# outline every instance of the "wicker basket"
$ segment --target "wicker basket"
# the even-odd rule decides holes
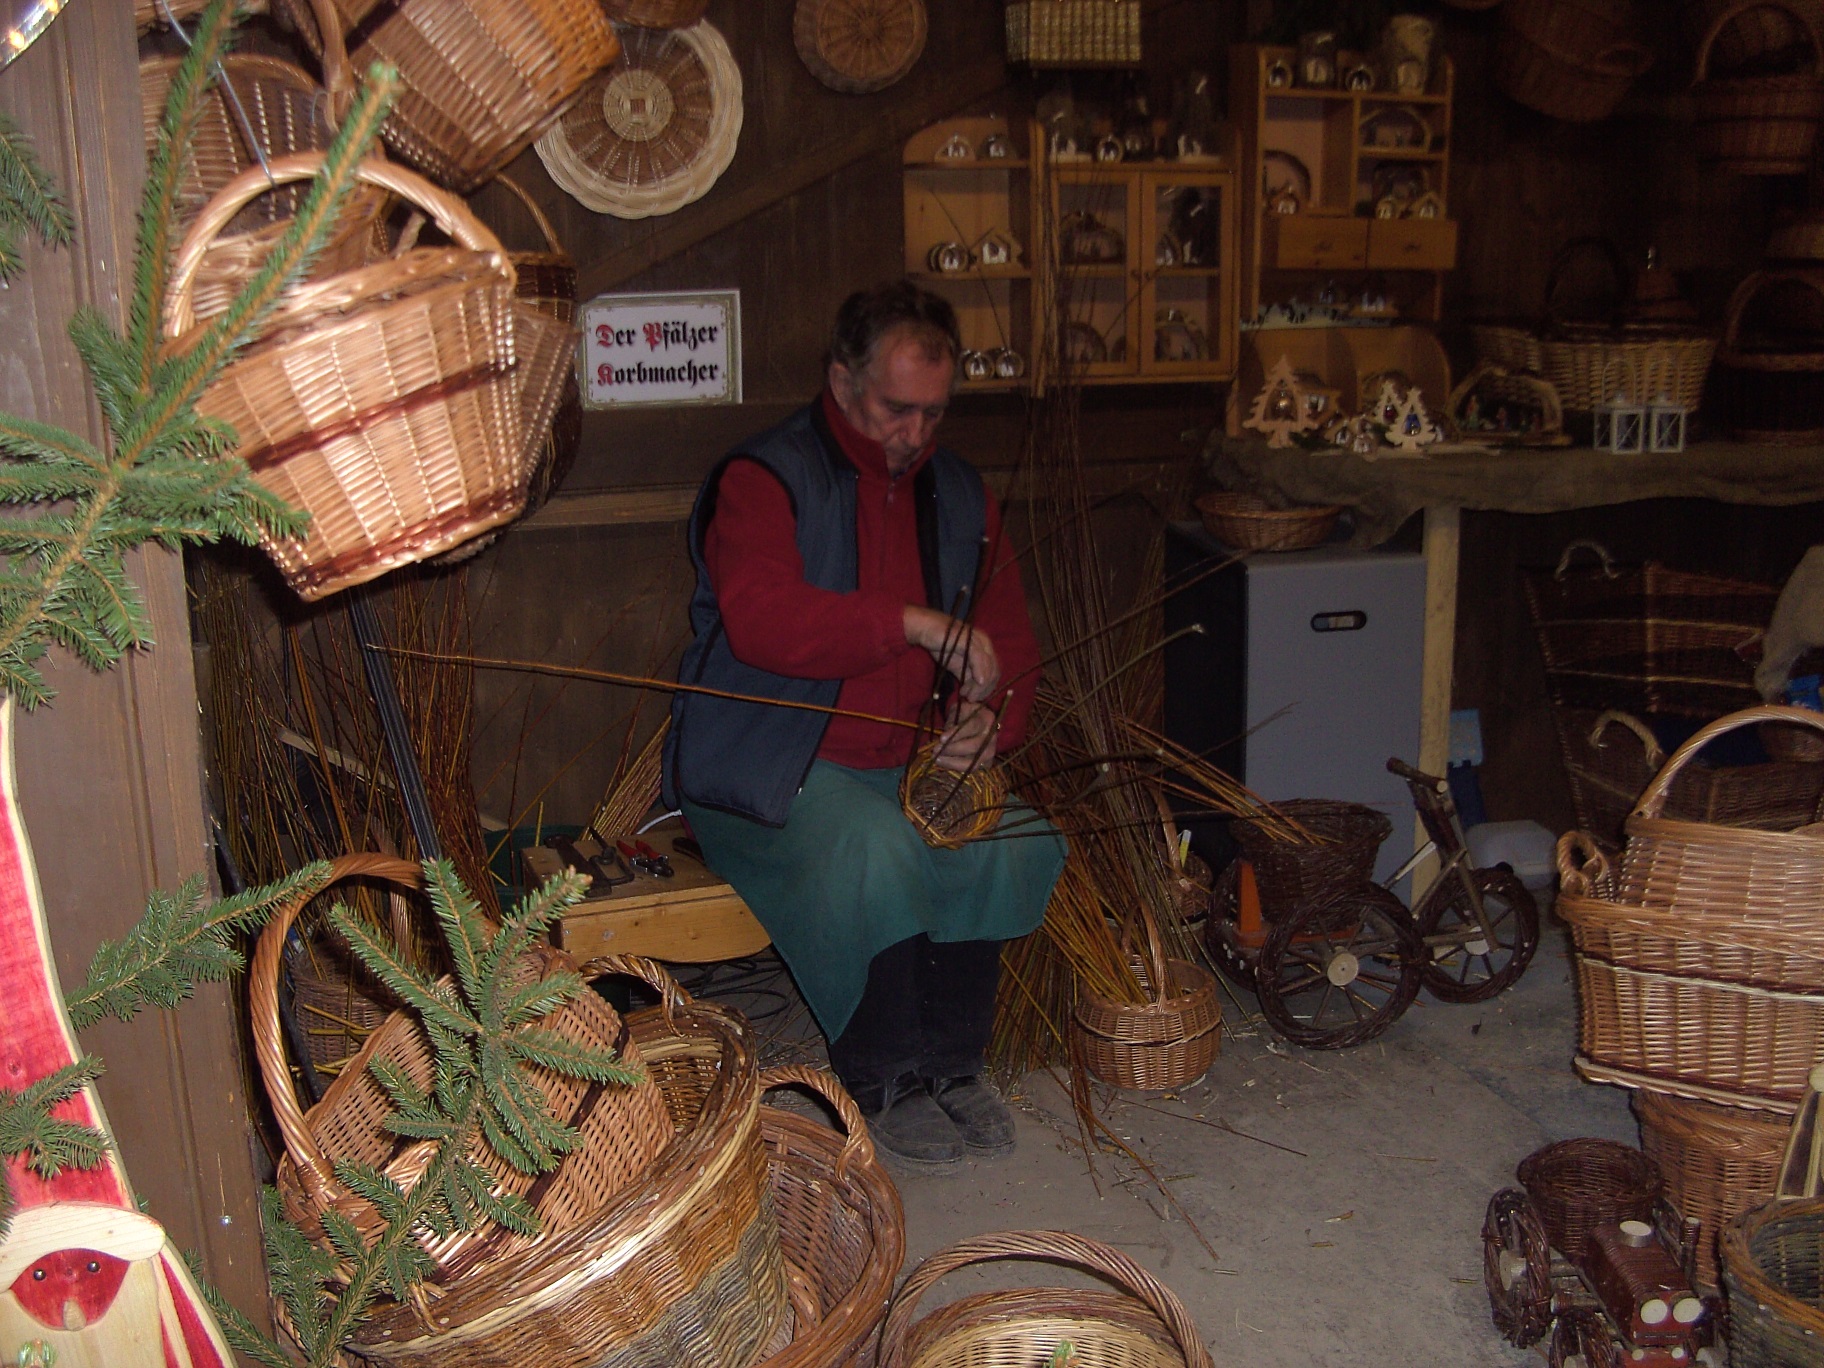
[[[880,1368],[1043,1368],[1066,1340],[1076,1352],[1069,1362],[1091,1368],[1212,1368],[1212,1361],[1187,1310],[1171,1290],[1127,1256],[1093,1239],[1063,1231],[1013,1231],[967,1239],[925,1260],[908,1277],[895,1296],[881,1335]],[[1116,1285],[1118,1292],[1072,1288],[1013,1289],[970,1295],[913,1321],[921,1298],[943,1275],[999,1259],[1043,1261],[1086,1270]]]
[[[1642,1146],[1664,1174],[1666,1196],[1683,1216],[1699,1222],[1696,1258],[1698,1280],[1713,1289],[1720,1283],[1718,1235],[1735,1216],[1772,1198],[1789,1130],[1788,1116],[1723,1107],[1642,1089],[1632,1101],[1641,1126]]]
[[[584,972],[631,973],[660,989],[665,1005],[633,1014],[625,1023],[644,1067],[658,1089],[676,1134],[635,1181],[599,1195],[583,1221],[557,1236],[543,1236],[518,1259],[509,1285],[473,1275],[445,1283],[429,1305],[382,1304],[362,1328],[353,1347],[363,1359],[429,1368],[744,1368],[779,1338],[789,1313],[787,1283],[759,1125],[759,1084],[749,1029],[740,1018],[712,1004],[691,1003],[658,964],[629,957],[592,962]]]
[[[1808,339],[1786,338],[1783,345],[1772,345],[1772,339],[1743,338],[1743,318],[1752,304],[1769,286],[1794,285],[1824,299],[1824,269],[1753,271],[1735,290],[1727,310],[1723,340],[1717,354],[1713,386],[1715,404],[1736,437],[1744,441],[1809,444],[1824,440],[1824,332],[1814,332]]]
[[[305,1059],[314,1069],[328,1069],[349,1060],[394,1010],[378,996],[378,985],[370,984],[341,949],[321,937],[288,954],[286,968]]]
[[[1103,67],[1141,63],[1141,0],[1009,0],[1006,10],[1008,61],[1038,67]]]
[[[278,981],[286,936],[308,898],[302,895],[278,911],[263,932],[250,968],[249,993],[254,1046],[268,1098],[286,1149],[276,1180],[288,1217],[311,1237],[322,1239],[321,1217],[334,1209],[370,1235],[385,1223],[374,1209],[345,1186],[333,1168],[340,1160],[375,1165],[409,1186],[426,1156],[421,1145],[408,1144],[385,1126],[394,1104],[369,1067],[382,1060],[429,1087],[434,1056],[417,1019],[400,1011],[388,1017],[307,1116],[300,1108],[284,1053],[277,1011]],[[534,1074],[553,1112],[581,1131],[582,1142],[550,1177],[525,1174],[511,1167],[478,1140],[473,1159],[495,1179],[496,1191],[524,1196],[538,1209],[546,1240],[575,1226],[617,1190],[638,1176],[670,1141],[673,1129],[658,1090],[650,1081],[607,1089],[538,1069]],[[446,1278],[456,1273],[485,1285],[527,1241],[498,1227],[486,1224],[474,1231],[441,1238],[426,1234],[425,1246]],[[615,1048],[630,1067],[640,1067],[639,1050],[624,1046],[621,1019],[595,994],[583,994],[542,1021],[543,1028],[599,1048]],[[376,878],[413,889],[423,885],[419,866],[393,856],[346,855],[333,862],[330,883]],[[570,963],[556,951],[542,951],[527,960],[527,973],[535,977]]]
[[[911,70],[924,50],[928,25],[925,0],[797,0],[794,16],[794,42],[799,55],[809,71],[826,86],[844,93],[863,94],[879,91],[897,83]]]
[[[592,76],[614,62],[620,50],[614,28],[596,0],[285,0],[284,6],[312,52],[322,54],[324,32],[334,24],[342,29],[351,63],[363,71],[375,59],[398,67],[402,90],[381,134],[395,154],[450,190],[466,195],[491,178],[543,132]]]
[[[274,311],[262,336],[226,368],[198,403],[199,410],[236,428],[240,454],[266,489],[313,516],[305,537],[263,541],[299,596],[311,600],[437,553],[518,515],[525,498],[525,431],[516,348],[515,275],[493,235],[459,201],[397,165],[369,160],[357,174],[427,210],[461,248],[423,249],[299,287]],[[240,208],[268,188],[267,175],[257,168],[232,181],[198,219],[179,252],[166,307],[166,329],[180,349],[197,336],[189,307],[190,287],[209,241]],[[311,152],[274,161],[271,176],[284,185],[315,175],[322,157]]]
[[[1723,1231],[1720,1242],[1724,1283],[1730,1311],[1730,1364],[1735,1368],[1808,1368],[1824,1360],[1824,1200],[1775,1201],[1739,1216]]]
[[[1557,119],[1581,123],[1608,118],[1638,76],[1652,65],[1653,55],[1635,39],[1630,8],[1625,0],[1508,0],[1502,9],[1494,57],[1494,75],[1498,86],[1513,99]]]
[[[1304,829],[1311,839],[1291,841],[1245,818],[1232,821],[1229,827],[1242,853],[1254,867],[1262,912],[1269,921],[1285,919],[1303,905],[1370,879],[1379,849],[1392,830],[1392,820],[1385,814],[1357,803],[1318,799],[1301,799],[1275,804],[1276,809]]]
[[[1517,1167],[1516,1176],[1537,1209],[1551,1246],[1575,1264],[1582,1256],[1591,1235],[1598,1227],[1629,1219],[1650,1221],[1664,1182],[1658,1168],[1646,1154],[1627,1146],[1597,1138],[1579,1138],[1551,1144],[1526,1157]]]
[[[143,35],[155,28],[174,22],[180,22],[201,12],[206,6],[208,0],[134,0],[134,12],[136,27],[139,34]]]
[[[1223,544],[1238,550],[1292,551],[1318,545],[1328,538],[1342,509],[1335,505],[1276,508],[1256,494],[1219,491],[1203,494],[1194,503],[1207,532]]]
[[[615,22],[643,28],[666,29],[686,27],[702,19],[708,8],[708,0],[600,0],[603,9]]]
[[[251,166],[295,152],[326,150],[333,139],[325,93],[300,67],[270,57],[230,54],[220,59],[221,72],[203,95],[199,121],[190,142],[175,209],[179,237],[213,196]],[[197,271],[192,307],[199,320],[221,313],[282,237],[305,194],[305,187],[288,187],[263,196],[241,211],[207,249]],[[353,187],[307,276],[315,279],[363,264],[371,235],[389,197],[370,184]],[[175,56],[146,59],[139,64],[142,119],[148,155],[159,135],[172,79],[184,59]],[[340,49],[324,58],[332,83],[345,90],[352,80]],[[247,120],[244,128],[223,88],[224,82]]]
[[[904,1214],[896,1187],[877,1160],[863,1120],[842,1085],[827,1071],[782,1066],[761,1074],[762,1088],[801,1084],[823,1097],[836,1112],[847,1136],[798,1115],[771,1107],[761,1108],[761,1133],[767,1149],[770,1186],[791,1293],[796,1327],[789,1345],[762,1359],[755,1368],[873,1368],[877,1334],[904,1256]]]
[[[1136,956],[1129,963],[1147,1001],[1139,1004],[1111,999],[1085,989],[1073,1009],[1072,1052],[1092,1074],[1111,1085],[1135,1090],[1160,1090],[1183,1086],[1202,1076],[1218,1056],[1220,1047],[1221,1009],[1214,977],[1200,966],[1181,959],[1164,959],[1163,992],[1154,988],[1162,977],[1148,967],[1146,957]]]
[[[1717,15],[1699,45],[1695,60],[1696,141],[1699,154],[1724,170],[1742,175],[1798,175],[1807,171],[1820,123],[1824,116],[1824,40],[1806,13],[1782,0],[1745,0]],[[1752,10],[1780,10],[1790,17],[1812,54],[1808,70],[1792,74],[1713,77],[1709,70],[1712,49],[1720,33]]]

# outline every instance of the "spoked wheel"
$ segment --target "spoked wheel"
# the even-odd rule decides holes
[[[1524,1190],[1511,1187],[1498,1192],[1490,1199],[1482,1232],[1484,1247],[1484,1278],[1495,1326],[1508,1341],[1524,1349],[1542,1338],[1552,1321],[1551,1256],[1543,1223]]]
[[[1599,1312],[1580,1308],[1559,1317],[1553,1327],[1548,1360],[1550,1368],[1601,1368],[1611,1360],[1602,1353],[1603,1341],[1610,1336]]]
[[[1344,1049],[1377,1037],[1410,1006],[1421,984],[1423,945],[1403,903],[1378,885],[1363,883],[1324,900],[1311,902],[1273,924],[1255,966],[1256,989],[1266,1020],[1287,1040],[1314,1049]]]
[[[1534,898],[1509,869],[1491,868],[1468,871],[1482,904],[1482,920],[1478,920],[1468,892],[1457,871],[1447,875],[1447,886],[1429,899],[1420,930],[1427,949],[1423,978],[1424,986],[1439,1000],[1455,1003],[1479,1002],[1492,998],[1517,982],[1529,963],[1539,940],[1539,918]]]
[[[1211,961],[1231,984],[1251,992],[1257,989],[1254,962],[1239,946],[1234,937],[1239,905],[1239,861],[1232,861],[1214,883],[1204,935],[1204,946]]]

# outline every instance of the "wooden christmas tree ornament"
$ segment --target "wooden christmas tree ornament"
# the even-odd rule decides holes
[[[1294,434],[1317,430],[1321,418],[1311,412],[1302,377],[1294,369],[1288,357],[1283,355],[1266,376],[1264,385],[1253,401],[1249,415],[1242,425],[1267,435],[1270,448],[1288,448]]]
[[[1411,386],[1401,395],[1391,381],[1386,381],[1375,409],[1387,417],[1385,439],[1389,445],[1403,452],[1415,453],[1441,439],[1442,433],[1425,406],[1418,387]]]

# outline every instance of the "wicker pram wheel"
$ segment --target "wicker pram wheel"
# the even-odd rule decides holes
[[[537,153],[555,182],[589,209],[626,219],[667,214],[703,196],[732,162],[743,123],[741,75],[725,40],[706,20],[686,28],[667,30],[629,28],[621,30],[622,60],[586,85],[575,102],[536,143]]]
[[[1550,1248],[1543,1223],[1528,1195],[1520,1189],[1511,1188],[1498,1191],[1490,1200],[1482,1230],[1484,1253],[1484,1280],[1494,1324],[1506,1340],[1524,1349],[1542,1337],[1553,1319]]]
[[[798,0],[794,17],[794,43],[803,62],[822,84],[844,93],[870,93],[887,88],[902,79],[922,55],[929,25],[924,0]]]

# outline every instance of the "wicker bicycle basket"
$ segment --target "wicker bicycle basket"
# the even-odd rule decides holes
[[[274,311],[264,333],[225,369],[197,403],[201,413],[229,422],[240,438],[237,451],[267,490],[313,515],[305,536],[262,541],[299,596],[311,600],[437,553],[519,514],[525,495],[525,422],[516,346],[515,275],[493,234],[458,200],[398,165],[370,160],[357,169],[362,182],[388,189],[427,211],[459,248],[415,248],[394,258],[297,287]],[[207,245],[240,208],[268,188],[268,175],[258,167],[233,180],[200,215],[179,251],[166,304],[165,329],[179,350],[195,344],[190,291]],[[310,178],[322,164],[319,153],[299,153],[271,163],[271,179],[282,185]]]
[[[519,1253],[509,1282],[471,1275],[425,1289],[427,1296],[415,1303],[381,1303],[352,1345],[365,1360],[426,1368],[745,1368],[779,1337],[789,1315],[787,1283],[759,1122],[759,1083],[750,1030],[739,1017],[713,1004],[693,1003],[655,962],[622,956],[590,963],[585,974],[632,973],[660,991],[662,1004],[629,1016],[626,1030],[676,1132],[633,1181],[599,1194],[584,1219],[558,1234],[543,1234]]]
[[[1581,1138],[1554,1143],[1530,1154],[1517,1166],[1516,1177],[1536,1206],[1551,1245],[1574,1263],[1582,1257],[1591,1234],[1599,1227],[1628,1219],[1650,1221],[1664,1182],[1654,1161],[1640,1151],[1611,1141],[1593,1138]]]
[[[307,73],[290,63],[264,56],[230,54],[220,59],[220,73],[202,96],[201,116],[190,140],[176,206],[179,235],[214,196],[247,169],[293,152],[326,150],[333,139],[328,96]],[[291,186],[263,196],[244,208],[209,245],[198,268],[192,306],[199,320],[221,313],[287,230],[307,187]],[[382,189],[366,184],[353,187],[308,274],[314,279],[362,265],[375,224],[389,198]],[[183,59],[173,56],[146,59],[139,64],[142,120],[148,154],[159,134],[172,80]],[[345,89],[352,78],[339,48],[324,58],[332,83]]]
[[[252,1031],[260,1071],[286,1151],[276,1182],[288,1217],[310,1237],[323,1243],[322,1217],[331,1210],[346,1217],[369,1238],[385,1224],[377,1211],[345,1185],[333,1167],[341,1160],[375,1166],[409,1188],[430,1156],[425,1145],[409,1143],[386,1128],[394,1104],[369,1067],[383,1060],[426,1088],[432,1081],[433,1051],[418,1019],[401,1011],[388,1016],[308,1115],[300,1108],[285,1056],[277,1013],[278,980],[286,937],[307,899],[301,896],[279,910],[262,934],[248,975]],[[532,1074],[554,1113],[581,1132],[581,1142],[550,1177],[521,1173],[478,1140],[471,1158],[493,1178],[496,1193],[520,1195],[534,1204],[547,1240],[573,1227],[619,1189],[638,1177],[671,1140],[673,1129],[659,1090],[650,1080],[634,1085],[594,1086],[540,1069]],[[467,1232],[422,1238],[443,1279],[459,1276],[463,1285],[497,1285],[512,1273],[527,1240],[490,1223]],[[627,1065],[639,1068],[639,1050],[626,1041],[620,1018],[596,994],[584,993],[539,1024],[569,1040],[616,1051]],[[423,886],[420,867],[393,856],[347,855],[332,862],[331,883],[375,878],[410,889]],[[556,951],[540,950],[521,966],[529,981],[570,963]]]
[[[1163,1283],[1120,1251],[1081,1235],[1059,1231],[1013,1231],[967,1239],[923,1261],[896,1293],[881,1334],[880,1368],[970,1368],[1044,1366],[1066,1341],[1075,1355],[1068,1362],[1108,1368],[1212,1368],[1212,1360],[1181,1300]],[[921,1298],[938,1280],[953,1271],[1000,1260],[1045,1261],[1090,1272],[1114,1285],[1115,1291],[1056,1288],[1013,1289],[970,1295],[914,1320]]]
[[[1234,549],[1284,551],[1303,549],[1322,543],[1330,534],[1342,510],[1340,506],[1328,505],[1275,508],[1259,495],[1228,491],[1215,491],[1199,496],[1194,504],[1206,530],[1219,541]]]
[[[1804,10],[1783,0],[1745,0],[1718,14],[1699,45],[1695,60],[1693,96],[1697,111],[1696,138],[1698,153],[1724,170],[1742,175],[1802,174],[1807,169],[1824,113],[1824,39]],[[1796,27],[1810,53],[1803,69],[1792,73],[1715,76],[1709,71],[1713,48],[1719,36],[1749,12],[1770,9],[1783,12]]]
[[[1494,77],[1499,87],[1513,99],[1554,118],[1578,123],[1608,118],[1638,76],[1652,65],[1653,54],[1635,39],[1626,0],[1508,0],[1502,8],[1494,53]]]
[[[836,1113],[845,1134],[839,1134],[806,1117],[771,1106],[761,1108],[760,1123],[795,1322],[791,1343],[762,1359],[754,1368],[873,1368],[876,1337],[904,1256],[904,1215],[897,1189],[878,1161],[859,1111],[835,1077],[826,1071],[788,1066],[765,1071],[760,1078],[763,1089],[798,1084],[821,1096]]]
[[[1370,879],[1379,848],[1393,829],[1388,815],[1357,803],[1319,799],[1301,799],[1275,804],[1278,811],[1304,829],[1307,839],[1287,840],[1283,834],[1244,818],[1231,821],[1230,828],[1242,854],[1254,867],[1263,914],[1270,920],[1286,919],[1301,906]]]
[[[1824,1200],[1775,1201],[1739,1215],[1723,1232],[1720,1241],[1724,1285],[1730,1312],[1730,1362],[1733,1368],[1788,1368],[1819,1363],[1824,1336]]]
[[[1774,1192],[1791,1119],[1783,1115],[1726,1107],[1642,1089],[1634,1094],[1633,1104],[1640,1123],[1643,1151],[1657,1163],[1664,1177],[1666,1196],[1684,1217],[1699,1221],[1696,1261],[1699,1280],[1714,1289],[1720,1282],[1718,1235],[1737,1215],[1770,1199]]]
[[[798,0],[794,12],[794,44],[807,69],[824,85],[843,93],[862,94],[882,90],[898,82],[911,70],[924,50],[928,24],[925,0]]]

